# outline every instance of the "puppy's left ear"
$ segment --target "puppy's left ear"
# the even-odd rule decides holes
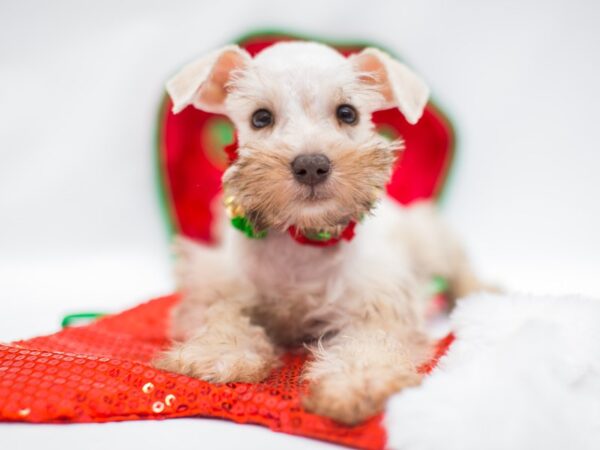
[[[429,96],[429,89],[423,80],[407,67],[387,54],[377,49],[369,47],[357,54],[351,55],[349,59],[359,73],[362,81],[375,86],[384,99],[380,109],[396,107],[401,111],[409,123],[416,124],[421,117]]]
[[[173,102],[173,112],[178,113],[190,104],[201,110],[221,114],[225,112],[224,105],[227,94],[228,83],[234,70],[241,70],[246,67],[251,60],[250,54],[236,45],[230,45],[213,52],[185,66],[172,78],[167,83],[167,90]]]

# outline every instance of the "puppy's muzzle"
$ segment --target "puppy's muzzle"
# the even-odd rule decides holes
[[[328,157],[322,154],[307,154],[298,156],[291,162],[291,169],[294,177],[298,182],[312,187],[325,181],[329,176],[331,169],[331,163]]]

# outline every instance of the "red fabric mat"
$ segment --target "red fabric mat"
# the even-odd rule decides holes
[[[299,403],[306,386],[298,380],[306,356],[290,353],[283,356],[284,364],[264,381],[256,384],[242,383],[214,384],[152,368],[149,363],[157,352],[169,344],[166,335],[168,311],[177,300],[176,294],[153,300],[119,314],[105,317],[85,326],[66,328],[58,333],[0,346],[0,420],[35,422],[99,422],[197,416],[217,417],[244,423],[260,424],[273,430],[320,439],[363,449],[382,449],[387,438],[379,415],[358,426],[348,427],[304,411]],[[450,336],[439,342],[436,357],[421,370],[428,373],[453,340]]]

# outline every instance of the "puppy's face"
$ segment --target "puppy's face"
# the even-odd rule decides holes
[[[423,83],[404,66],[377,50],[369,49],[348,59],[327,46],[307,42],[277,43],[252,58],[238,47],[229,47],[207,57],[209,61],[187,67],[169,83],[168,88],[173,98],[175,110],[192,103],[199,108],[228,115],[235,125],[238,135],[238,157],[225,173],[223,178],[226,194],[233,197],[257,230],[272,228],[284,230],[293,225],[302,230],[326,230],[334,233],[342,229],[349,221],[358,219],[372,208],[388,181],[397,151],[401,148],[401,141],[390,142],[379,136],[370,120],[373,111],[397,105],[410,122],[415,122],[420,117],[427,98],[427,90]]]

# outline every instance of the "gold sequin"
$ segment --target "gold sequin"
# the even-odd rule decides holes
[[[168,394],[165,398],[165,403],[167,406],[171,406],[174,401],[175,401],[176,397],[172,394]]]
[[[147,394],[151,393],[154,389],[154,387],[153,383],[149,382],[142,387],[142,391],[146,394]]]
[[[224,197],[224,204],[225,206],[229,206],[233,204],[235,201],[235,197],[231,195]]]
[[[163,402],[157,401],[152,406],[152,411],[155,413],[160,413],[165,409],[165,405]]]
[[[245,215],[243,208],[239,204],[238,205],[234,196],[228,195],[230,196],[225,197],[224,203],[228,217],[231,218],[243,216]]]
[[[30,414],[31,410],[30,408],[25,408],[20,410],[19,409],[18,414],[19,416],[24,417],[28,416]]]

